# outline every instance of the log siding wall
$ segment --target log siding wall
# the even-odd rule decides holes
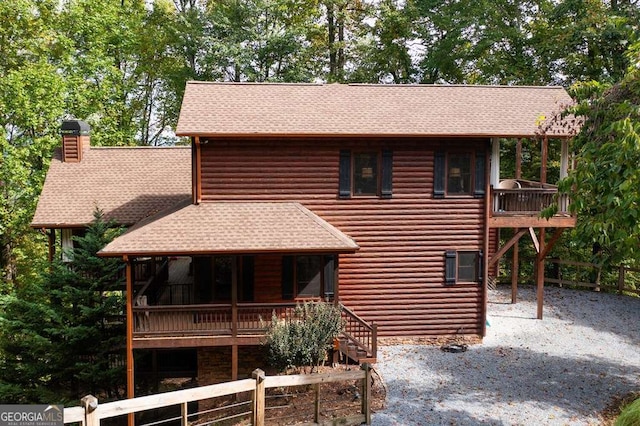
[[[362,249],[351,255],[341,255],[338,291],[340,300],[364,319],[378,324],[380,336],[437,336],[453,334],[482,334],[484,291],[483,284],[457,284],[449,287],[444,284],[445,250],[483,250],[484,200],[468,196],[433,199],[433,176],[434,152],[440,150],[488,151],[489,139],[404,139],[332,139],[202,140],[201,169],[202,201],[298,201],[356,240]],[[380,150],[393,149],[393,198],[353,196],[349,199],[339,199],[339,150]],[[268,297],[256,287],[256,296],[262,300]],[[257,277],[260,267],[256,264],[256,284],[260,281]]]

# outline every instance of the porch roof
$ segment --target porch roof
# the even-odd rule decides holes
[[[353,252],[359,249],[355,241],[303,206],[298,203],[252,202],[221,202],[183,205],[169,211],[160,213],[141,222],[103,248],[99,254],[104,256],[199,255],[226,253],[245,254],[272,252],[321,252],[342,253]]]
[[[176,133],[181,136],[244,137],[257,136],[388,136],[460,137],[464,136],[487,137],[535,137],[548,120],[571,103],[571,98],[562,87],[525,86],[432,85],[310,84],[187,82]],[[546,130],[547,134],[560,137],[571,136],[576,126],[570,117],[567,121]]]

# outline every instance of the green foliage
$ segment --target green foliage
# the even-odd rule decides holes
[[[578,161],[576,170],[559,185],[561,190],[576,189],[571,207],[580,215],[575,235],[576,241],[584,248],[597,244],[603,249],[593,261],[607,265],[614,265],[639,258],[640,223],[638,209],[640,202],[640,124],[640,71],[632,70],[618,83],[610,87],[602,84],[592,83],[576,86],[575,93],[583,99],[571,112],[584,118],[584,125],[574,140],[574,147],[577,151]]]
[[[640,424],[640,398],[634,401],[630,404],[626,406],[616,420],[614,426],[632,426]]]
[[[119,272],[120,260],[100,258],[95,254],[119,232],[103,221],[99,210],[84,237],[76,238],[71,263],[56,261],[42,280],[29,281],[1,299],[0,334],[0,400],[15,403],[43,403],[75,401],[86,393],[113,398],[121,395],[125,379],[123,367],[114,366],[113,362],[124,353],[124,333],[122,285]]]
[[[312,368],[321,364],[326,358],[327,350],[331,348],[333,342],[344,329],[344,325],[339,308],[332,304],[324,303],[307,302],[296,306],[293,316],[289,318],[280,318],[274,314],[266,334],[265,343],[268,349],[269,358],[273,366],[282,370],[294,367],[308,366]]]

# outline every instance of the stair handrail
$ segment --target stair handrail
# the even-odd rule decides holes
[[[365,329],[369,336],[370,345],[367,345],[359,340],[356,336],[352,335],[346,328],[343,335],[353,342],[359,347],[367,352],[368,356],[372,358],[377,358],[377,324],[370,324],[360,317],[354,312],[341,303],[338,303],[342,313],[346,316],[358,323],[359,326]]]

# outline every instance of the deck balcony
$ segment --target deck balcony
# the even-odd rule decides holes
[[[568,194],[558,194],[557,186],[533,181],[509,179],[500,182],[497,188],[491,187],[491,207],[489,215],[489,221],[490,227],[497,228],[511,227],[516,228],[541,227],[574,227],[576,223],[576,217],[569,212],[570,200]],[[548,219],[540,217],[541,212],[556,202],[558,206],[558,210],[554,216]]]

